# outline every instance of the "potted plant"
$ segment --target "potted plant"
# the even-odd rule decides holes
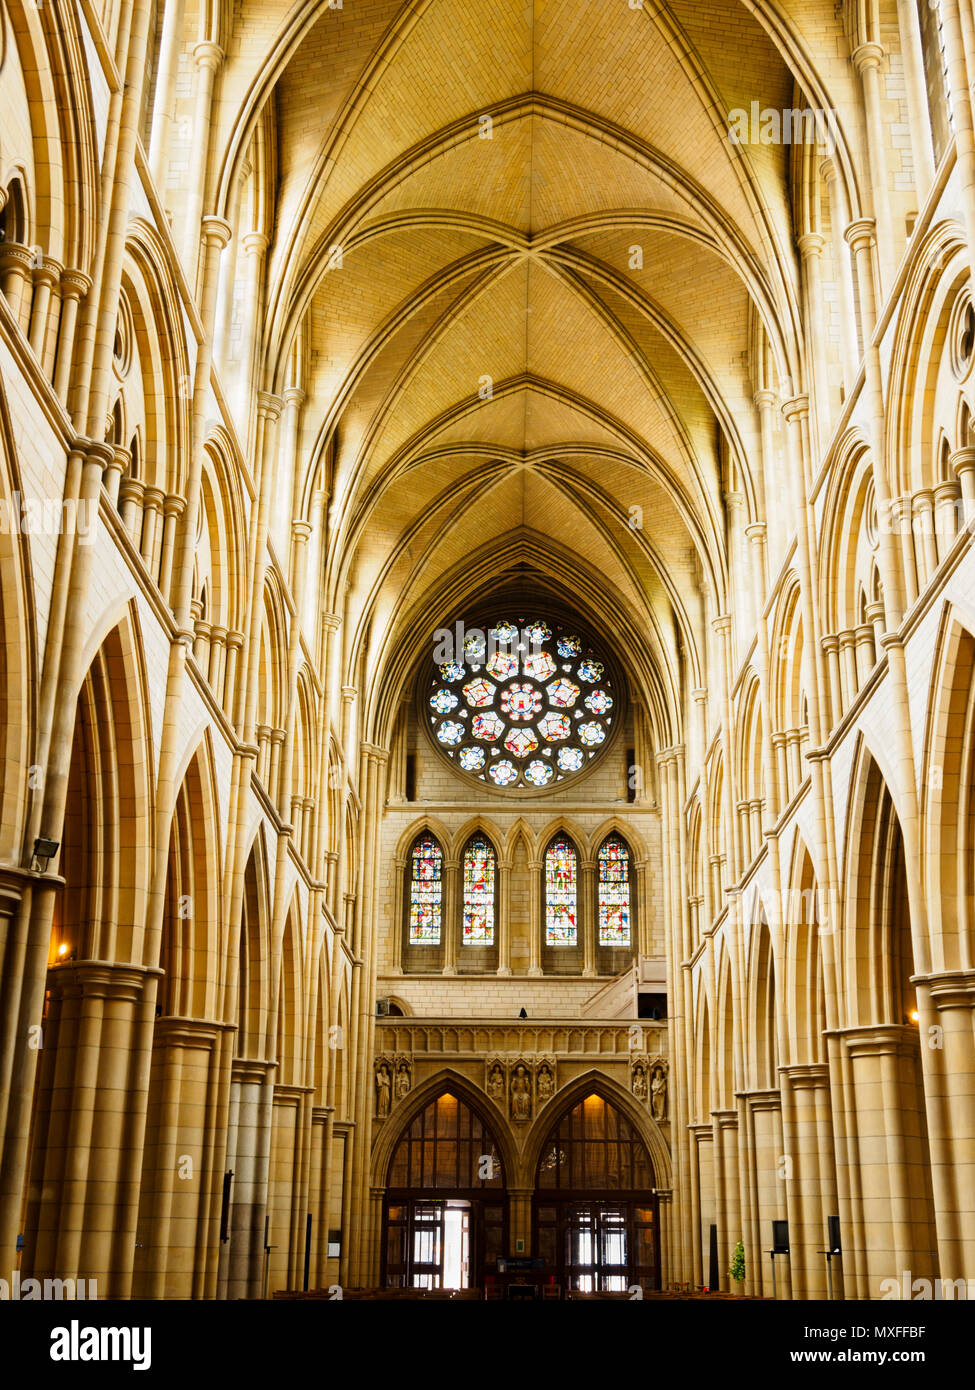
[[[728,1276],[736,1285],[735,1291],[740,1296],[742,1292],[742,1287],[746,1272],[744,1248],[742,1240],[738,1240],[728,1270]]]

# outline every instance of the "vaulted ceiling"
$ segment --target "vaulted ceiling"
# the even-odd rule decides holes
[[[765,503],[754,483],[758,425],[753,398],[764,370],[801,385],[803,373],[790,146],[737,145],[726,135],[732,107],[796,105],[797,83],[819,104],[828,77],[832,106],[853,111],[848,62],[837,61],[843,24],[831,3],[803,3],[801,19],[730,0],[630,7],[626,0],[357,0],[284,9],[260,0],[263,36],[251,33],[220,103],[226,152],[219,178],[226,199],[236,162],[260,119],[270,122],[275,152],[264,354],[266,386],[281,390],[300,341],[306,394],[301,458],[311,471],[327,460],[329,534],[323,603],[347,614],[346,659],[374,672],[371,700],[395,699],[416,639],[507,583],[546,588],[642,654],[644,694],[675,733],[682,682],[700,683],[703,580],[718,612],[728,600],[725,492],[741,492],[749,518],[760,518]]]

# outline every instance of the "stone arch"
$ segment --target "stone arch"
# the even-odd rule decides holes
[[[900,820],[889,785],[875,757],[861,740],[850,799],[849,826],[845,864],[844,982],[848,1024],[906,1024],[917,1000],[909,979],[918,967],[914,957],[904,844]]]
[[[745,1035],[749,1042],[748,1068],[750,1085],[762,1089],[772,1089],[778,1087],[779,1050],[775,951],[768,923],[762,909],[753,932],[745,996]]]
[[[795,1063],[822,1063],[827,1059],[824,1034],[827,1024],[824,973],[820,935],[824,926],[820,891],[811,856],[802,840],[797,837],[793,852],[783,922],[784,978],[784,1007],[790,1022],[788,1036],[793,1055],[790,1060]]]
[[[0,731],[0,858],[6,862],[20,862],[27,825],[28,805],[27,793],[34,778],[29,774],[34,764],[37,651],[35,627],[31,617],[34,586],[29,538],[11,526],[0,527]],[[12,507],[12,497],[21,487],[17,446],[5,388],[0,381],[0,506]],[[28,769],[28,778],[23,780],[7,775],[14,767]]]
[[[270,889],[264,833],[262,828],[257,833],[247,858],[244,872],[236,957],[237,967],[236,1012],[237,1032],[235,1046],[238,1058],[267,1058],[269,1042],[267,1034],[270,1004]]]
[[[191,754],[181,777],[171,824],[159,964],[164,972],[159,995],[164,1015],[203,1018],[217,1017],[220,978],[220,932],[221,910],[218,804],[209,730]]]
[[[65,944],[74,958],[140,960],[151,871],[153,835],[149,817],[153,771],[145,665],[136,613],[127,605],[102,639],[96,642],[78,693],[63,826],[61,867],[66,883],[55,916],[52,949],[55,953]],[[70,930],[75,940],[61,939]]]
[[[590,1069],[561,1087],[536,1118],[523,1145],[521,1161],[522,1184],[534,1188],[536,1171],[546,1139],[565,1114],[588,1095],[595,1093],[624,1116],[647,1149],[658,1188],[669,1188],[671,1184],[671,1158],[668,1146],[658,1126],[646,1110],[614,1079],[595,1069]]]
[[[942,616],[925,724],[922,796],[923,865],[926,880],[932,969],[936,971],[970,969],[975,951],[975,632],[954,609],[946,605]]]
[[[476,1113],[493,1137],[501,1157],[505,1189],[524,1186],[522,1165],[506,1118],[495,1104],[465,1076],[448,1066],[441,1069],[413,1088],[405,1099],[395,1107],[378,1132],[373,1148],[371,1162],[372,1185],[385,1188],[390,1165],[397,1146],[413,1121],[432,1100],[449,1091]]]
[[[716,1103],[718,1109],[734,1109],[736,1044],[734,996],[730,955],[722,941],[716,972],[716,992],[715,1031],[717,1038],[715,1077]]]

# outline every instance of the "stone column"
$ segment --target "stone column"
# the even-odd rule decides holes
[[[90,292],[92,281],[88,275],[78,270],[64,270],[61,276],[60,284],[61,306],[60,324],[57,343],[54,382],[54,389],[61,401],[66,405],[68,398],[77,321],[80,302]]]
[[[11,312],[25,334],[29,329],[31,308],[32,270],[36,253],[32,248],[14,243],[5,243],[0,246],[0,288],[9,305]]]
[[[269,243],[268,236],[252,230],[242,238],[241,245],[244,255],[244,268],[243,321],[241,326],[240,353],[236,383],[237,387],[234,406],[241,437],[247,433],[247,412],[255,391],[256,379],[256,363],[260,347],[263,274],[266,254]]]
[[[933,141],[924,73],[924,64],[918,13],[914,0],[897,0],[897,17],[908,110],[915,189],[919,209],[924,204],[934,179]]]
[[[970,526],[975,525],[975,447],[967,446],[951,454],[948,462],[956,475],[961,489],[962,507],[965,525]]]
[[[442,935],[444,947],[443,975],[455,975],[457,971],[459,923],[459,912],[460,906],[458,894],[459,860],[445,858],[443,866],[444,874],[442,925]]]
[[[51,376],[52,356],[57,334],[56,321],[56,301],[54,293],[59,284],[64,268],[59,262],[48,256],[33,266],[33,291],[29,335],[29,341],[39,365],[46,376]]]
[[[583,950],[583,977],[592,977],[596,976],[596,949],[598,934],[598,907],[596,896],[595,862],[591,860],[580,860],[580,890],[577,908],[577,930],[581,935]]]
[[[544,916],[542,910],[544,886],[541,882],[542,862],[533,860],[527,863],[530,881],[529,908],[529,961],[528,976],[542,976],[541,959],[542,935],[544,931]]]
[[[938,8],[945,45],[946,71],[956,155],[956,175],[960,188],[962,211],[968,243],[970,264],[975,260],[975,141],[969,71],[970,54],[966,55],[962,21],[958,0],[939,0]]]
[[[503,977],[511,976],[510,905],[510,893],[511,861],[504,859],[498,859],[498,935],[499,963],[496,974]]]
[[[823,160],[822,169],[827,188],[832,238],[832,256],[837,282],[841,336],[841,355],[845,396],[849,396],[854,386],[861,354],[858,346],[856,316],[850,256],[843,232],[850,216],[836,166],[832,159]]]
[[[886,152],[886,128],[881,111],[884,94],[881,88],[881,70],[888,56],[880,43],[869,42],[862,44],[852,52],[851,59],[862,81],[873,209],[876,220],[879,250],[880,302],[892,288],[897,255],[890,209],[890,196]]]
[[[195,282],[200,246],[200,228],[204,202],[206,177],[209,160],[211,114],[215,79],[225,55],[218,44],[205,40],[195,45],[192,55],[196,71],[194,79],[194,112],[192,130],[192,144],[194,157],[190,161],[185,212],[184,259],[188,281],[192,287]]]
[[[921,1051],[928,1121],[932,1181],[935,1199],[940,1274],[943,1279],[970,1278],[975,1267],[975,1045],[975,970],[968,968],[912,977],[918,991]]]
[[[807,345],[812,366],[812,379],[817,463],[822,463],[830,437],[830,404],[826,345],[828,338],[824,316],[824,302],[821,260],[826,241],[819,232],[809,231],[797,238],[805,280],[805,315],[808,326]]]
[[[163,10],[148,157],[150,172],[160,198],[164,200],[176,101],[176,84],[183,37],[184,13],[184,0],[167,0]]]

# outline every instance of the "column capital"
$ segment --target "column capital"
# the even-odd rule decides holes
[[[844,230],[843,235],[848,244],[855,252],[861,249],[867,249],[875,243],[875,220],[871,218],[861,218],[850,222]]]
[[[313,530],[311,523],[303,519],[293,519],[291,525],[292,535],[296,541],[304,543],[309,539],[312,534]]]
[[[975,447],[967,446],[950,454],[948,461],[960,481],[963,475],[975,471]]]
[[[362,743],[360,746],[360,752],[373,761],[382,764],[388,761],[389,755],[389,750],[370,743]]]
[[[323,626],[330,631],[336,631],[342,625],[342,619],[340,615],[330,611],[323,610],[321,614],[321,619]]]
[[[730,614],[719,614],[712,620],[711,625],[714,631],[719,634],[725,634],[730,633],[732,624],[732,618]]]
[[[809,409],[809,398],[807,393],[798,393],[782,403],[782,413],[787,422],[799,421],[808,417]]]
[[[745,537],[754,544],[758,545],[765,542],[767,534],[767,525],[763,522],[753,522],[748,524],[744,530]]]
[[[762,388],[754,393],[753,398],[753,402],[759,410],[772,408],[776,404],[777,398],[776,392],[770,388]]]
[[[351,704],[357,696],[357,687],[349,685],[341,687],[341,694],[342,700],[346,703]]]
[[[866,42],[859,45],[851,54],[851,60],[856,70],[860,74],[869,69],[880,69],[887,55],[882,45],[876,42]]]
[[[278,420],[284,403],[280,397],[270,392],[260,390],[257,394],[258,411],[267,419]]]
[[[952,970],[910,977],[910,983],[927,987],[932,1001],[940,1011],[957,1008],[972,1010],[975,1006],[975,970]]]
[[[79,300],[83,298],[90,292],[92,285],[91,277],[81,270],[73,269],[66,269],[61,271],[60,284],[60,291],[62,298]]]
[[[44,256],[43,260],[34,264],[33,269],[33,276],[35,283],[46,283],[52,290],[57,287],[64,271],[63,265],[52,257]]]
[[[283,397],[286,404],[295,408],[300,407],[306,399],[306,392],[301,388],[297,386],[288,386],[283,393]]]
[[[202,233],[204,241],[210,246],[215,246],[222,251],[229,244],[232,234],[231,226],[225,219],[215,215],[207,215],[202,220]]]
[[[215,73],[223,62],[225,55],[220,45],[210,40],[204,40],[197,43],[192,50],[192,56],[198,68],[208,68]]]
[[[262,232],[252,231],[245,234],[241,239],[241,246],[246,255],[262,256],[266,251],[270,242],[268,236]]]
[[[803,258],[813,258],[821,256],[825,247],[825,238],[821,233],[809,231],[797,237],[797,244]]]
[[[888,1055],[916,1055],[920,1045],[917,1025],[879,1024],[824,1031],[824,1036],[837,1038],[844,1042],[851,1056]]]

